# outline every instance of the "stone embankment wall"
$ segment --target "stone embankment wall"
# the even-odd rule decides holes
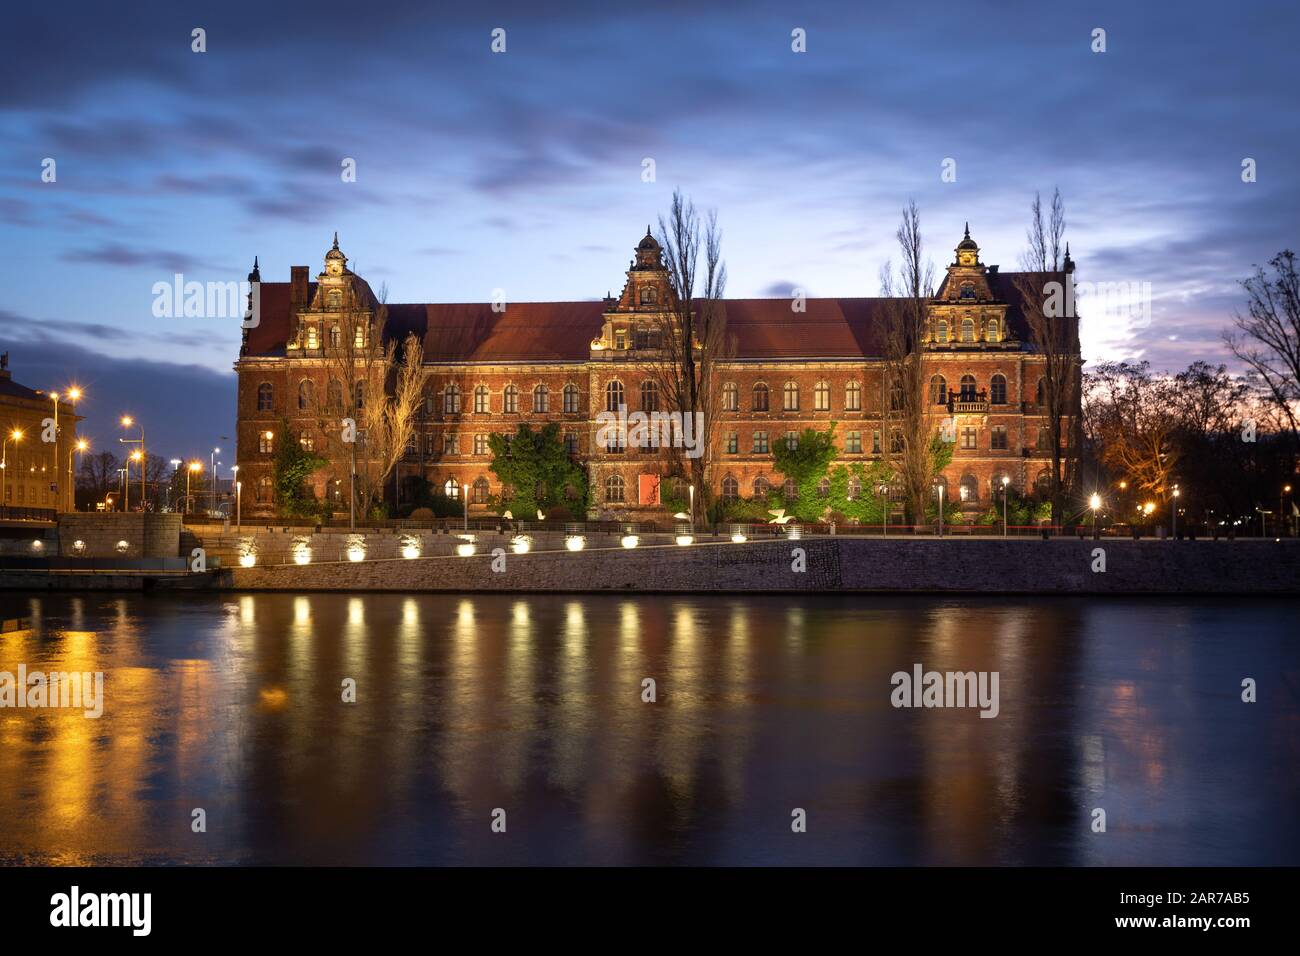
[[[176,514],[130,513],[65,513],[58,516],[58,542],[60,555],[67,557],[110,558],[148,558],[177,557],[180,549],[181,516]]]
[[[698,542],[688,547],[644,544],[633,550],[595,546],[602,543],[589,538],[586,550],[512,553],[504,536],[497,542],[480,535],[475,556],[429,555],[349,561],[325,558],[304,564],[259,563],[252,567],[228,567],[217,577],[223,587],[252,590],[495,591],[623,591],[627,592],[752,591],[898,591],[1002,593],[1260,593],[1293,594],[1300,591],[1300,541],[1203,541],[919,539],[897,540],[837,537],[779,540]],[[489,551],[498,547],[505,551],[494,558]]]

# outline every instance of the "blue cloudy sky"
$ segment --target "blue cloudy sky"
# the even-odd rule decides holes
[[[1223,357],[1219,336],[1241,298],[1236,282],[1278,250],[1297,243],[1295,36],[1300,17],[1295,4],[1015,3],[476,3],[227,3],[20,4],[5,12],[0,93],[0,337],[20,382],[52,389],[75,377],[87,386],[91,433],[111,441],[110,420],[127,408],[152,421],[169,454],[196,453],[232,427],[236,321],[153,318],[151,286],[179,272],[196,281],[242,279],[257,253],[267,280],[286,280],[290,264],[318,266],[335,229],[355,268],[398,302],[484,300],[499,286],[511,300],[592,299],[619,287],[632,246],[678,187],[720,214],[732,296],[779,295],[796,285],[815,295],[872,295],[903,203],[916,199],[932,257],[946,263],[967,219],[987,262],[1015,267],[1034,190],[1062,189],[1079,280],[1151,283],[1151,320],[1112,314],[1084,324],[1086,358],[1145,357],[1162,368]],[[1242,158],[1258,161],[1258,183],[1241,182]],[[40,182],[43,158],[57,160],[57,183]],[[193,28],[206,29],[207,53],[190,52]],[[357,160],[357,182],[341,182],[342,158]],[[791,52],[793,28],[807,30],[807,53]],[[492,54],[490,32],[506,29],[506,53]],[[1095,27],[1106,29],[1106,53],[1090,51]],[[956,160],[956,182],[940,182],[943,159]],[[641,181],[644,158],[656,160],[656,182]]]

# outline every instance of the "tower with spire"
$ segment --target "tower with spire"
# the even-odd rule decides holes
[[[660,317],[670,301],[671,293],[668,271],[663,262],[663,249],[652,233],[651,227],[647,225],[646,233],[635,246],[621,293],[617,298],[607,297],[602,331],[591,343],[592,356],[602,352],[601,358],[617,358],[622,353],[656,348],[661,326]]]
[[[980,247],[972,237],[967,221],[962,238],[955,248],[955,259],[946,269],[946,276],[931,301],[927,331],[927,345],[937,349],[1005,347],[1011,343],[1006,320],[1007,303],[1000,300],[989,281],[990,269],[980,261]]]

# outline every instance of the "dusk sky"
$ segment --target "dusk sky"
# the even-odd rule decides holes
[[[266,281],[287,281],[291,264],[319,267],[336,229],[353,268],[397,302],[484,301],[501,287],[509,301],[593,299],[620,288],[632,247],[678,187],[720,217],[732,296],[875,295],[902,205],[915,198],[935,266],[946,265],[967,219],[985,262],[1016,267],[1034,192],[1061,188],[1079,281],[1151,283],[1151,318],[1083,314],[1084,359],[1145,358],[1161,369],[1226,359],[1219,336],[1242,301],[1239,280],[1299,237],[1294,40],[1300,17],[1295,4],[931,4],[795,3],[706,5],[665,3],[483,3],[456,10],[415,3],[16,4],[6,11],[0,91],[0,341],[18,382],[50,390],[75,379],[87,389],[88,432],[107,448],[123,410],[156,422],[161,454],[199,454],[233,427],[238,320],[153,318],[151,287],[181,271],[187,280],[242,280],[258,254]],[[206,29],[207,53],[190,52],[193,28]],[[491,52],[491,30],[506,29],[506,53]],[[807,30],[807,53],[791,52],[794,28]],[[1258,182],[1242,183],[1241,162],[1256,160]],[[342,159],[356,159],[356,183],[341,181]],[[1106,53],[1092,53],[1092,30],[1106,29]],[[57,182],[41,182],[44,158],[57,161]],[[944,158],[956,160],[956,182],[940,181]],[[655,160],[656,182],[642,182],[643,159]]]

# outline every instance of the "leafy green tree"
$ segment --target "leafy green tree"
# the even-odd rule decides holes
[[[519,425],[515,435],[509,437],[494,433],[488,439],[494,457],[489,467],[502,483],[505,492],[496,503],[499,512],[510,511],[518,519],[530,519],[539,509],[544,512],[549,508],[562,507],[573,513],[586,513],[588,492],[585,471],[570,459],[561,437],[558,423],[547,424],[535,431],[529,423]]]
[[[327,464],[325,459],[307,450],[297,441],[291,439],[292,432],[288,420],[282,420],[279,432],[285,438],[278,443],[274,458],[272,475],[274,498],[278,514],[288,517],[318,517],[321,508],[306,485],[307,479],[315,472]]]

